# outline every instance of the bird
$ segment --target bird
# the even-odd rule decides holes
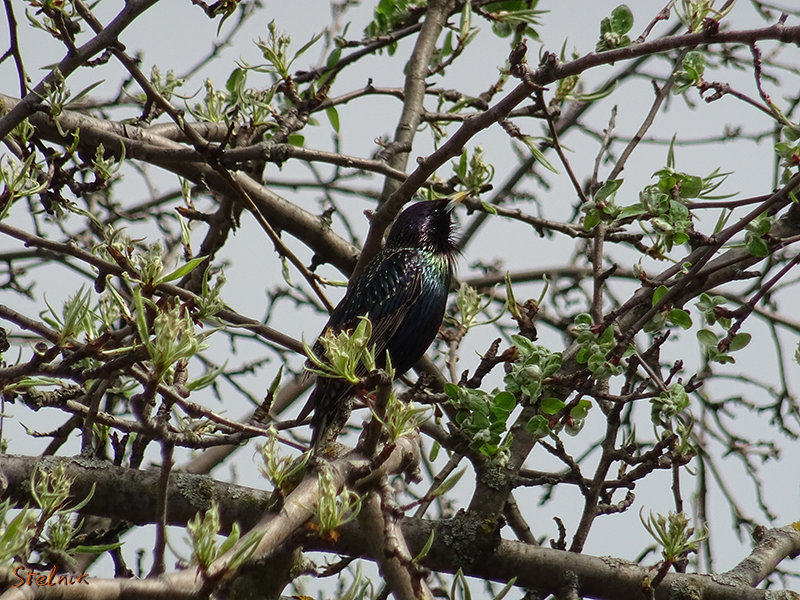
[[[424,354],[436,336],[442,323],[458,254],[452,210],[467,195],[459,193],[450,197],[416,202],[407,207],[395,220],[383,247],[349,286],[345,295],[331,313],[321,335],[354,330],[364,315],[369,319],[372,326],[368,347],[374,346],[377,367],[384,368],[387,349],[397,378],[409,370]],[[315,454],[327,438],[335,437],[349,415],[354,387],[345,380],[318,376],[315,387],[296,421],[301,422],[313,411],[310,424],[312,429],[311,448]],[[318,356],[324,356],[322,343],[317,339],[312,351]],[[359,377],[367,376],[366,368],[362,366]]]

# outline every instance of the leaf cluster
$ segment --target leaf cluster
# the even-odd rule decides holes
[[[35,509],[25,505],[13,518],[9,513],[12,504],[7,500],[0,504],[0,562],[5,563],[14,560],[28,563],[33,548],[49,560],[57,560],[72,565],[76,554],[83,553],[97,554],[119,547],[121,543],[90,545],[82,544],[82,520],[75,520],[74,513],[81,511],[92,499],[95,489],[94,483],[85,499],[72,503],[71,488],[74,481],[67,475],[65,466],[60,464],[51,470],[39,464],[30,480],[30,493]]]
[[[444,389],[449,401],[457,410],[455,421],[460,430],[467,436],[471,448],[490,458],[503,463],[508,457],[508,450],[512,442],[512,436],[506,432],[508,419],[516,404],[516,398],[512,392],[498,390],[488,393],[482,390],[462,387],[447,382]]]
[[[343,379],[354,385],[361,381],[361,373],[368,373],[376,369],[375,343],[369,344],[372,334],[372,324],[367,316],[360,316],[358,325],[351,331],[342,331],[337,334],[330,329],[326,330],[319,338],[322,353],[320,355],[317,348],[313,349],[303,342],[304,349],[311,363],[306,369],[311,372],[323,377]],[[393,380],[393,371],[388,353],[386,370]]]
[[[538,41],[540,38],[534,26],[541,24],[539,18],[548,11],[536,9],[539,0],[503,0],[495,2],[491,2],[483,6],[481,14],[492,23],[492,32],[499,37],[509,37],[513,35],[512,48],[520,39],[527,38]]]
[[[534,403],[541,395],[548,378],[557,372],[562,363],[562,357],[560,353],[554,352],[543,346],[535,344],[526,337],[519,335],[512,335],[512,341],[517,352],[517,358],[511,368],[510,372],[505,375],[504,382],[508,391],[515,395],[520,394],[524,395],[529,403]]]
[[[703,76],[706,65],[705,57],[701,52],[692,50],[688,52],[682,60],[681,69],[675,71],[674,76],[675,83],[672,91],[675,95],[685,93],[688,89],[698,86],[703,80]]]
[[[620,221],[633,217],[638,218],[643,229],[653,240],[652,256],[662,257],[676,245],[682,245],[690,240],[690,235],[693,231],[693,216],[687,204],[690,200],[715,200],[730,197],[729,195],[719,195],[714,193],[724,182],[729,173],[722,173],[717,169],[705,177],[690,174],[678,171],[674,168],[674,153],[671,145],[668,157],[667,166],[653,174],[657,181],[645,187],[639,194],[639,203],[620,209],[616,216]],[[645,223],[649,224],[653,229],[646,228]]]
[[[597,327],[593,324],[591,316],[587,313],[581,313],[575,317],[574,326],[574,333],[576,341],[580,346],[575,359],[581,364],[585,364],[595,377],[599,380],[607,380],[613,375],[620,374],[624,368],[619,364],[615,364],[605,359],[611,350],[616,347],[616,340],[613,325],[605,328],[599,333]]]
[[[600,39],[596,44],[595,51],[601,52],[629,46],[631,41],[627,34],[633,26],[634,21],[632,12],[627,5],[623,4],[616,7],[612,12],[610,16],[602,19],[600,26]]]
[[[719,295],[714,295],[706,293],[702,293],[699,300],[696,304],[708,326],[718,325],[724,333],[718,333],[708,328],[702,328],[697,331],[696,335],[707,360],[723,364],[730,363],[735,363],[735,359],[728,353],[743,349],[750,343],[752,336],[748,333],[736,333],[733,337],[729,335],[732,325],[732,321],[727,310],[721,307],[727,303],[727,299]]]
[[[654,333],[662,331],[667,324],[674,325],[686,330],[690,329],[693,323],[689,312],[683,309],[674,307],[664,307],[647,322],[643,329],[645,332]],[[668,289],[665,285],[661,285],[654,291],[652,299],[652,306],[656,306],[668,291]]]
[[[382,417],[372,410],[373,417],[382,424],[384,430],[387,435],[389,444],[395,443],[400,438],[416,430],[430,418],[430,408],[418,406],[411,402],[403,402],[398,398],[396,393],[392,391],[389,396],[386,404],[384,416]]]
[[[313,510],[320,533],[323,538],[335,541],[338,536],[336,529],[356,518],[359,514],[364,496],[358,494],[352,490],[345,487],[339,491],[329,468],[324,468],[319,472],[318,483],[318,504]]]
[[[234,571],[252,556],[260,540],[260,536],[255,532],[251,533],[242,543],[237,546],[241,535],[238,523],[234,522],[230,533],[220,545],[217,539],[221,527],[219,511],[219,507],[216,501],[212,500],[211,507],[201,516],[199,511],[187,524],[186,529],[188,536],[187,541],[192,549],[191,562],[197,564],[201,572],[205,573],[214,561],[236,546],[235,551],[226,564],[226,570]]]
[[[698,544],[708,537],[708,531],[704,528],[700,533],[695,533],[695,529],[689,526],[689,520],[685,514],[670,511],[668,516],[651,513],[646,519],[640,515],[640,519],[645,528],[662,548],[662,556],[666,562],[672,563],[684,558],[691,552],[696,551]]]

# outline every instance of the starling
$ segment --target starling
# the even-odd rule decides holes
[[[367,265],[332,312],[323,332],[338,333],[356,328],[360,317],[366,315],[372,324],[372,332],[368,344],[374,345],[377,367],[385,367],[385,354],[388,349],[396,377],[402,375],[420,359],[434,339],[441,325],[458,252],[453,237],[452,209],[464,195],[460,193],[456,199],[447,198],[414,203],[403,211],[392,226],[384,247]],[[311,447],[316,451],[325,438],[335,437],[348,415],[354,389],[347,381],[319,376],[314,389],[298,419],[303,419],[313,410]],[[319,339],[314,346],[315,355],[322,356],[322,347]]]

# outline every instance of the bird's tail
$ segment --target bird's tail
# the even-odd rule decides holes
[[[353,387],[346,380],[325,378],[319,377],[306,406],[301,412],[304,418],[312,408],[313,410],[310,426],[312,430],[311,443],[311,449],[315,453],[322,449],[335,439],[349,417],[352,405],[352,399]]]

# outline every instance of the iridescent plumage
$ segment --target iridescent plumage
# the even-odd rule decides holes
[[[391,229],[384,247],[368,264],[333,311],[323,331],[338,332],[355,329],[360,316],[367,315],[373,325],[369,345],[375,344],[378,365],[382,366],[388,349],[396,376],[402,375],[420,359],[436,336],[443,318],[457,253],[453,238],[452,203],[447,199],[414,203],[402,212]],[[299,418],[304,418],[313,409],[312,424],[312,447],[316,448],[334,423],[340,427],[348,412],[348,404],[354,388],[343,380],[318,377],[315,387]],[[313,350],[319,355],[323,349],[318,340]],[[338,430],[329,432],[334,436]]]

